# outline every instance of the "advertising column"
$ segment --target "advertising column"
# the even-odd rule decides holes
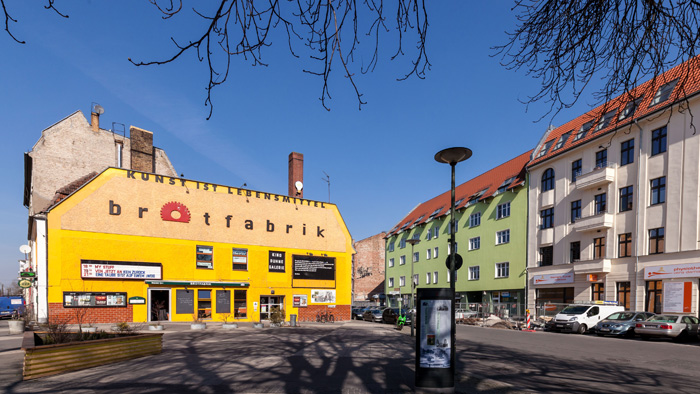
[[[416,353],[416,387],[433,388],[441,388],[454,387],[454,366],[451,362],[451,355],[453,350],[452,335],[452,320],[454,313],[451,306],[453,293],[450,289],[426,289],[418,288],[417,293],[417,320]]]

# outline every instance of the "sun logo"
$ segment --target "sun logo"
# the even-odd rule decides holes
[[[184,204],[177,202],[168,202],[162,206],[160,213],[162,220],[167,221],[189,223],[191,217],[190,213],[188,209]]]

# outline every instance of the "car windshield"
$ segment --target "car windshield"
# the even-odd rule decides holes
[[[576,315],[581,314],[587,311],[590,307],[591,306],[569,306],[565,308],[564,308],[561,313],[565,314],[569,314]]]
[[[657,322],[676,323],[679,318],[679,316],[667,315],[656,315],[651,317],[648,321],[653,322]]]
[[[633,318],[635,314],[630,312],[618,312],[612,314],[605,319],[610,320],[625,321],[630,320]]]

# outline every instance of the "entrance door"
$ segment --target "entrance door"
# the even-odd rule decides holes
[[[270,315],[272,308],[277,307],[283,309],[284,300],[284,296],[260,296],[260,303],[261,308],[260,319],[263,320],[270,320]]]
[[[170,289],[148,289],[149,295],[149,309],[148,313],[149,317],[149,321],[169,321],[170,311]]]

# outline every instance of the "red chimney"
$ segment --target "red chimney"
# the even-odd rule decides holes
[[[303,160],[304,162],[303,154],[295,152],[289,154],[288,175],[288,194],[290,197],[303,198]]]

